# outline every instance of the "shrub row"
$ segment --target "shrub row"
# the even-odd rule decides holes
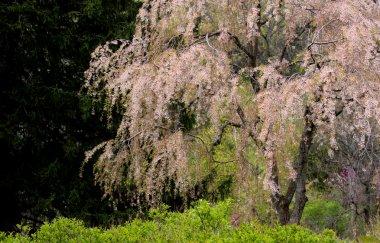
[[[10,234],[0,233],[0,241],[3,242],[117,242],[335,242],[339,241],[336,237],[334,232],[330,230],[326,230],[319,234],[313,232],[305,228],[296,225],[268,227],[255,222],[244,223],[239,227],[232,226],[230,218],[232,205],[231,199],[212,206],[205,201],[200,200],[194,208],[190,209],[183,213],[174,213],[168,212],[166,206],[160,209],[152,210],[150,213],[151,220],[147,221],[135,220],[124,225],[105,230],[98,228],[86,228],[83,222],[75,219],[59,218],[49,223],[44,224],[38,231],[30,236],[27,234]]]

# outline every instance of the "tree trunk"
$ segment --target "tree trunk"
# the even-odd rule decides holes
[[[275,191],[277,192],[272,192],[271,198],[272,204],[275,208],[277,213],[279,224],[284,225],[288,223],[290,214],[289,207],[291,200],[292,199],[288,200],[285,196],[281,195],[279,191]],[[279,183],[278,178],[279,173],[278,170],[277,162],[274,160],[271,173],[271,179],[274,184],[278,186]]]
[[[353,237],[356,241],[357,239],[357,234],[356,223],[357,209],[356,204],[355,206],[354,202],[351,202],[350,206],[351,212],[351,226]]]
[[[316,127],[311,120],[311,113],[309,108],[307,107],[305,111],[305,125],[299,146],[298,155],[294,169],[296,170],[297,176],[295,181],[296,185],[294,208],[290,220],[290,224],[299,224],[302,216],[303,210],[307,201],[306,190],[306,173],[307,163],[310,146],[311,146]]]
[[[366,181],[364,184],[365,188],[365,203],[363,211],[364,215],[364,220],[366,225],[370,225],[370,214],[371,196],[370,195],[371,191],[371,186],[370,181]],[[372,176],[371,177],[372,179]]]
[[[289,207],[290,203],[289,201],[284,198],[286,197],[280,197],[280,199],[275,205],[278,217],[278,220],[281,225],[285,225],[288,224],[290,216],[290,211]]]
[[[311,111],[307,106],[304,114],[305,120],[305,126],[302,135],[298,150],[298,153],[294,168],[297,174],[295,180],[290,180],[288,186],[287,192],[285,195],[281,195],[279,192],[272,194],[272,202],[277,212],[279,223],[283,225],[290,223],[291,224],[299,224],[302,216],[303,210],[307,201],[306,192],[306,174],[307,162],[309,151],[314,135],[316,128],[314,124],[311,119]],[[272,165],[272,182],[278,186],[278,171],[277,164]],[[294,196],[295,194],[294,209],[290,215],[290,205]]]

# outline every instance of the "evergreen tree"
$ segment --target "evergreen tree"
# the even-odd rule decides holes
[[[0,146],[4,152],[1,159],[2,167],[0,171],[0,189],[2,196],[2,206],[0,210],[0,230],[13,230],[15,224],[23,220],[35,225],[58,215],[80,217],[93,224],[99,223],[101,214],[108,214],[113,211],[106,202],[100,202],[101,195],[90,177],[79,179],[79,171],[84,151],[101,140],[110,136],[112,131],[98,124],[95,119],[89,116],[89,106],[85,96],[80,97],[78,93],[83,81],[83,73],[88,66],[91,51],[106,40],[118,38],[129,39],[133,36],[134,22],[140,3],[132,0],[121,0],[117,1],[101,0],[60,1],[56,0],[20,0],[16,1],[1,1],[0,6],[0,81]]]

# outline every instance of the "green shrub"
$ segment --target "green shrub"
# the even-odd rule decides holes
[[[83,222],[75,219],[59,218],[50,223],[44,224],[36,233],[29,237],[18,234],[5,235],[4,233],[0,233],[0,241],[3,242],[114,242],[338,242],[334,232],[330,230],[326,230],[319,234],[313,232],[305,228],[293,225],[289,226],[278,226],[272,227],[260,225],[256,222],[250,222],[244,223],[239,227],[234,227],[231,223],[230,219],[232,204],[231,199],[212,206],[206,201],[200,200],[195,207],[183,213],[176,213],[168,212],[166,207],[150,211],[151,220],[147,221],[135,220],[122,226],[118,226],[107,230],[103,230],[98,228],[88,228],[84,226]]]
[[[309,202],[305,207],[301,223],[305,226],[317,232],[321,232],[326,229],[332,229],[337,232],[338,235],[343,235],[346,229],[349,228],[349,214],[345,212],[344,208],[336,201],[329,201],[317,200],[319,201]]]
[[[83,222],[75,219],[59,218],[54,220],[51,224],[45,224],[41,227],[39,231],[33,235],[33,239],[39,242],[52,242],[50,243],[59,242],[94,242],[98,241],[101,233],[100,229],[96,228],[86,228]]]

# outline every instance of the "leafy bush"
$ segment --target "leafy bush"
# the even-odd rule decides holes
[[[98,228],[86,228],[81,220],[61,218],[55,220],[51,223],[47,223],[42,226],[39,231],[31,236],[24,236],[20,234],[0,235],[0,242],[335,242],[339,241],[336,237],[334,232],[330,230],[325,230],[321,234],[317,234],[305,228],[296,225],[270,227],[261,225],[256,222],[243,223],[239,228],[232,226],[230,218],[232,201],[228,200],[212,206],[204,200],[200,200],[195,207],[183,213],[172,213],[167,211],[167,208],[152,210],[150,213],[151,220],[147,221],[135,220],[122,226],[118,226],[107,230],[103,230]]]
[[[349,222],[349,214],[345,210],[338,202],[334,201],[329,201],[317,200],[319,201],[310,202],[306,205],[303,213],[302,224],[303,225],[317,232],[320,232],[326,229],[332,229],[336,231],[338,235],[342,236],[347,228],[349,228],[348,224]]]

